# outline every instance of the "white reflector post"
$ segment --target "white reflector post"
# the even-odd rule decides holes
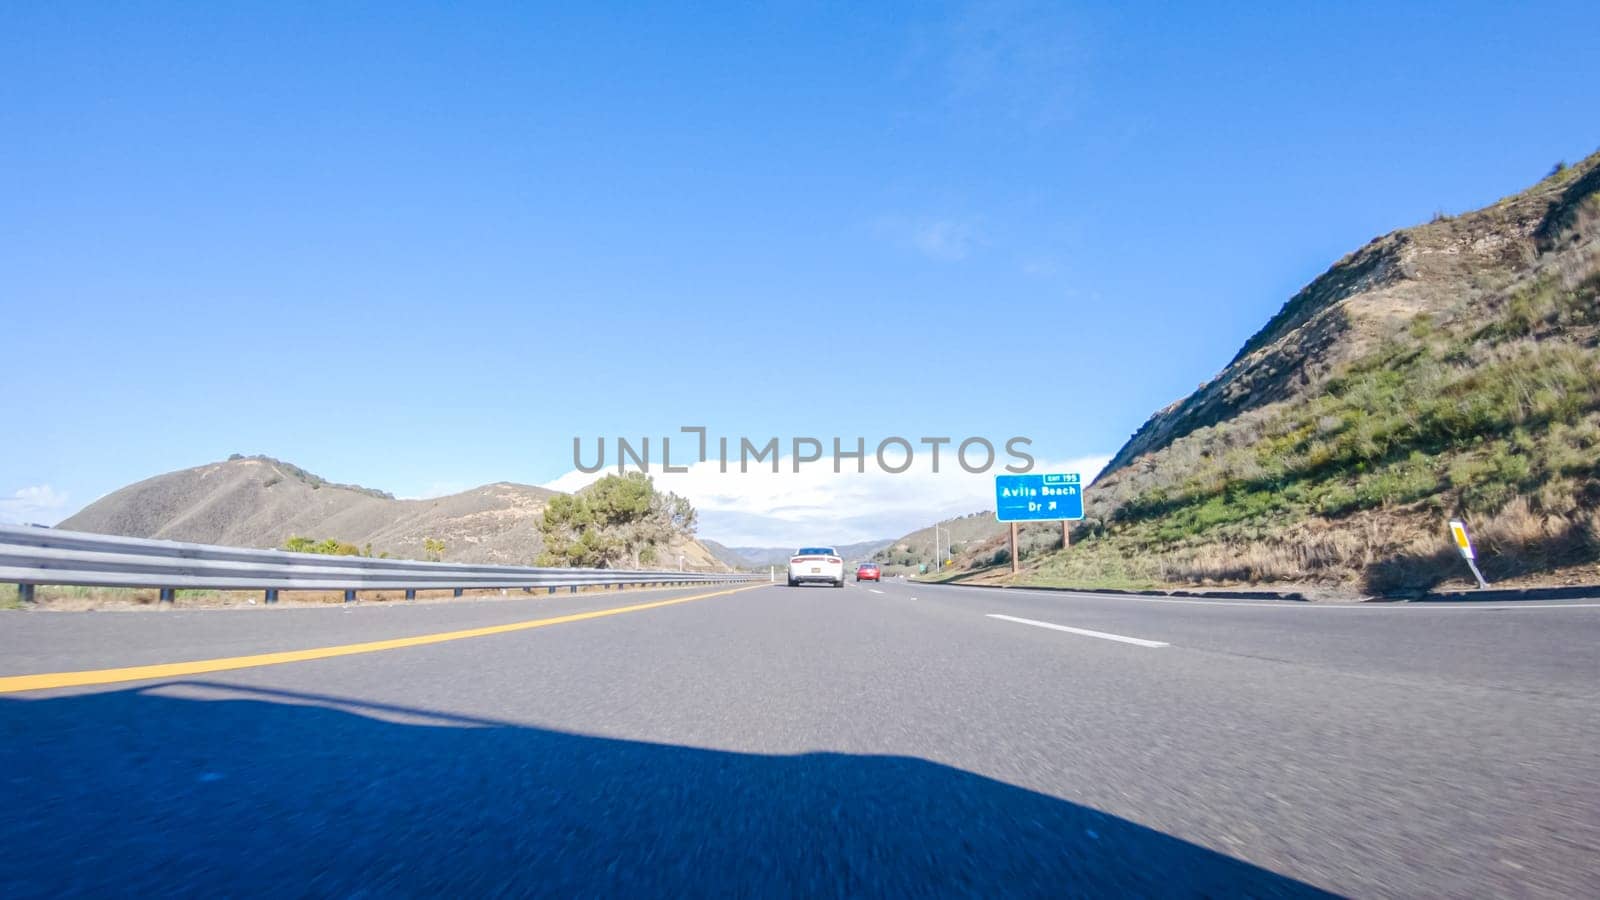
[[[1451,534],[1458,551],[1467,563],[1478,584],[1479,588],[1483,589],[1489,587],[1475,563],[1475,553],[1465,521],[1453,518],[1449,523]]]

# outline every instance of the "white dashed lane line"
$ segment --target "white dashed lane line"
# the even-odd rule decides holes
[[[987,614],[989,618],[1090,637],[1124,643],[1147,648],[1159,648],[1171,646],[1168,643],[1072,627],[1051,623],[999,614]]]

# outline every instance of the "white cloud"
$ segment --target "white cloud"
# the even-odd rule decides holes
[[[791,458],[782,459],[779,473],[772,473],[770,463],[752,464],[750,472],[739,473],[737,457],[729,460],[730,471],[722,473],[717,459],[689,466],[689,472],[667,474],[654,464],[650,473],[659,487],[688,497],[699,512],[701,536],[732,546],[798,546],[809,543],[845,543],[898,536],[944,518],[993,508],[993,477],[1009,461],[1002,448],[995,467],[985,474],[966,473],[957,463],[952,446],[941,448],[939,472],[932,472],[930,448],[918,444],[912,467],[900,475],[881,470],[876,464],[869,444],[865,473],[856,472],[854,460],[843,460],[843,473],[833,473],[831,456],[825,451],[822,461],[802,464],[800,473],[794,473]],[[1075,459],[1035,462],[1034,471],[1079,472],[1088,483],[1110,459],[1106,454]],[[616,470],[614,465],[591,475],[574,470],[543,486],[570,493]],[[892,455],[886,461],[896,465],[901,457]]]
[[[975,229],[965,223],[949,220],[917,222],[911,235],[912,246],[930,258],[947,261],[958,261],[966,258],[978,240]]]
[[[568,493],[572,493],[592,483],[605,475],[615,471],[614,466],[598,472],[587,473],[574,469],[551,481],[544,483],[538,486],[549,489]]]
[[[406,496],[398,499],[413,500],[421,500],[434,499],[460,493],[475,486],[462,482],[436,482],[427,486],[420,492],[413,496]]]
[[[1024,257],[1020,262],[1020,269],[1024,275],[1036,278],[1050,278],[1060,273],[1061,267],[1060,261],[1056,257],[1047,255]]]
[[[874,222],[873,230],[879,238],[904,249],[913,250],[930,259],[942,262],[957,262],[965,259],[984,243],[981,231],[974,223],[952,218],[885,216]]]
[[[34,523],[52,525],[65,517],[68,495],[55,490],[51,485],[43,484],[20,488],[7,497],[0,497],[0,522],[11,524],[27,524]]]

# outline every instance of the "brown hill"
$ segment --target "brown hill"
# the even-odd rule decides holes
[[[331,538],[399,558],[424,559],[424,539],[443,540],[445,561],[517,564],[530,564],[543,547],[537,524],[546,502],[558,492],[541,487],[501,482],[438,498],[406,501],[368,488],[330,483],[294,465],[266,457],[236,457],[225,461],[163,474],[114,491],[59,524],[61,529],[247,547],[282,547],[290,537]],[[696,541],[687,541],[663,557],[675,566],[677,553],[683,554],[688,568],[723,569],[721,563]]]
[[[1191,432],[1263,406],[1319,393],[1340,366],[1370,353],[1380,344],[1407,330],[1419,315],[1473,314],[1494,317],[1509,296],[1545,277],[1574,285],[1594,271],[1595,227],[1600,211],[1593,199],[1600,186],[1600,153],[1575,166],[1561,169],[1525,192],[1501,200],[1487,208],[1456,217],[1440,216],[1430,223],[1382,235],[1340,261],[1289,300],[1273,318],[1246,342],[1226,368],[1190,395],[1153,415],[1114,457],[1101,476],[1103,480],[1139,456],[1158,451]]]

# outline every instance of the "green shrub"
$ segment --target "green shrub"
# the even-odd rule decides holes
[[[291,536],[284,545],[284,549],[291,552],[311,553],[325,555],[350,556],[362,556],[362,549],[353,544],[332,539],[317,541],[313,539],[299,536]]]
[[[1358,508],[1360,502],[1354,489],[1346,485],[1339,484],[1331,487],[1322,495],[1318,502],[1318,508],[1321,513],[1328,516],[1338,516]]]

